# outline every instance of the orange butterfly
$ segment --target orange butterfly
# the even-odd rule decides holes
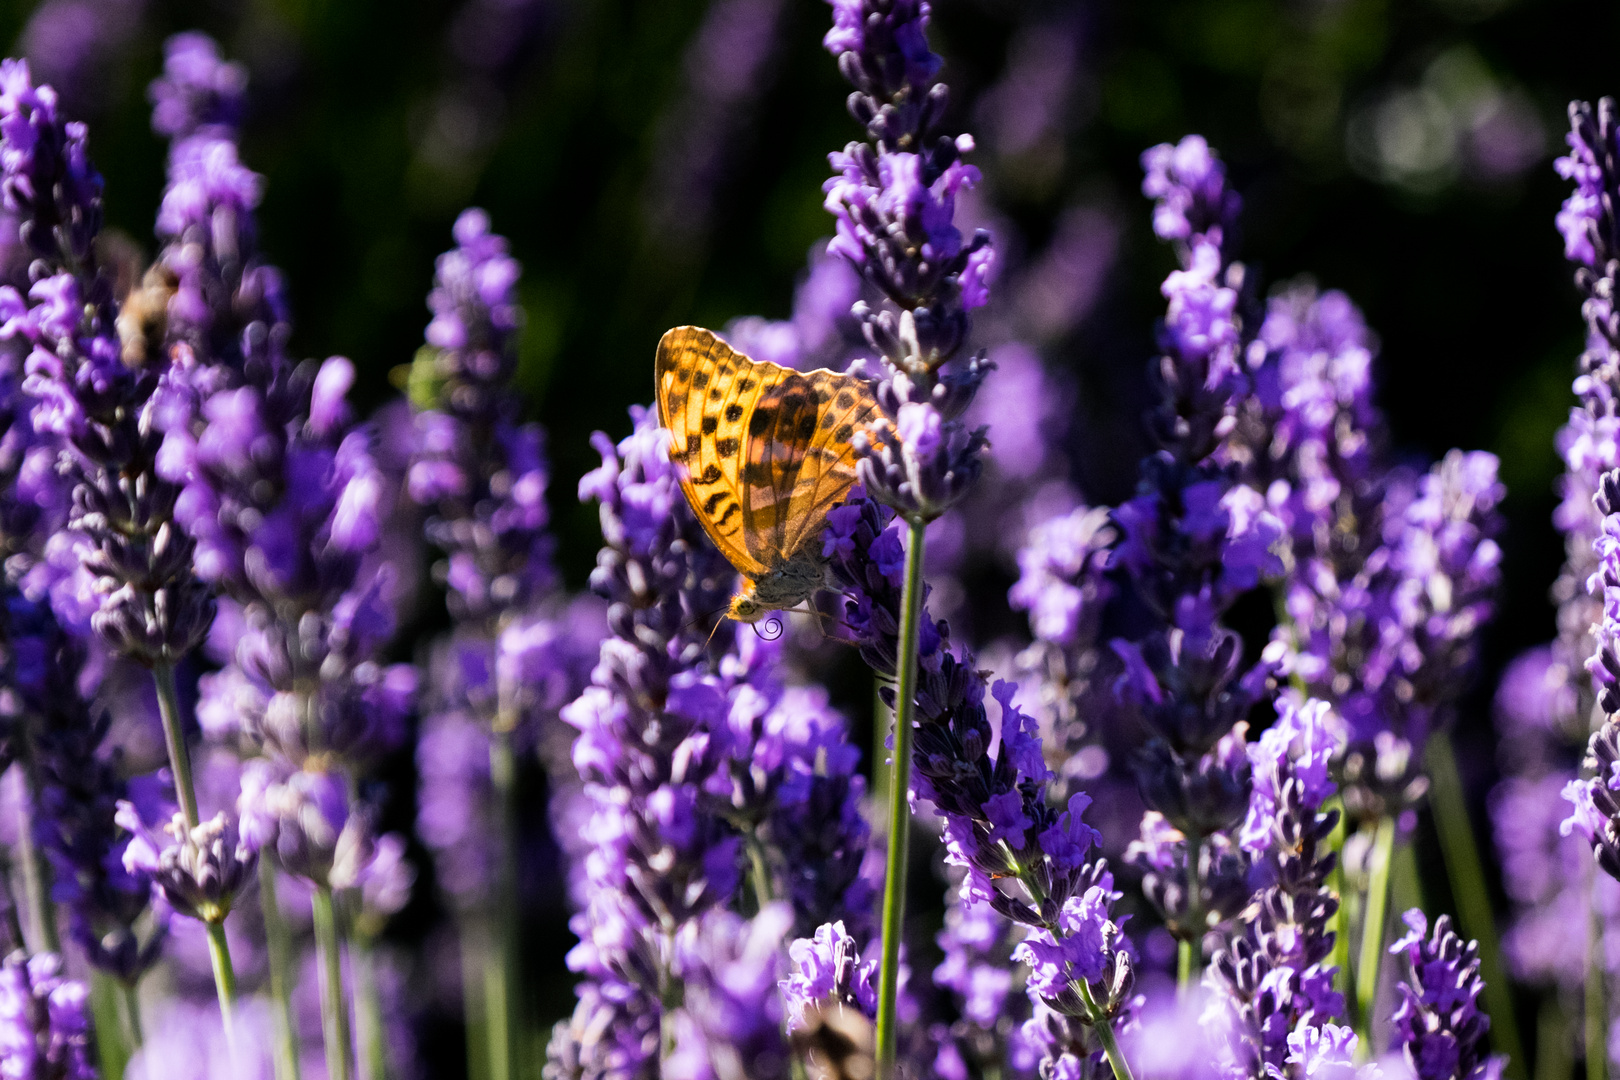
[[[728,613],[734,620],[753,623],[771,611],[796,607],[826,583],[827,568],[820,541],[830,509],[842,502],[857,478],[853,434],[879,413],[869,385],[857,377],[824,369],[803,373],[739,354],[708,330],[684,325],[668,331],[659,342],[655,366],[660,423],[671,432],[671,460],[686,467],[681,486],[693,510],[714,544],[748,580],[732,600]]]

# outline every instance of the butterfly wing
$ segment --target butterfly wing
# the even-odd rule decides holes
[[[870,388],[861,379],[824,370],[802,373],[739,354],[704,328],[681,326],[666,333],[660,343],[655,364],[661,423],[672,432],[671,457],[686,467],[682,490],[712,540],[740,572],[755,579],[819,534],[830,509],[845,497],[856,478],[853,432],[877,413]]]
[[[749,417],[747,453],[743,477],[744,536],[758,545],[757,553],[773,553],[787,559],[821,534],[828,512],[846,497],[857,478],[853,434],[878,413],[869,385],[857,377],[824,370],[803,373],[765,364],[779,374],[761,395]]]

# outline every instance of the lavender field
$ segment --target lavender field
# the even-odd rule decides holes
[[[1620,1060],[1620,117],[1616,12],[1577,0],[1028,0],[216,0],[44,0],[0,13],[0,466],[0,1077],[9,1080],[899,1080],[1605,1080]]]

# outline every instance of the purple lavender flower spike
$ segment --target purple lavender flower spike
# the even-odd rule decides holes
[[[144,942],[135,925],[147,909],[153,883],[149,872],[125,868],[122,858],[130,842],[115,824],[118,803],[132,793],[116,765],[103,751],[111,714],[95,715],[79,689],[85,663],[84,645],[62,630],[44,601],[31,602],[14,593],[9,599],[5,623],[12,660],[7,679],[23,710],[19,721],[38,791],[33,823],[39,844],[50,863],[53,879],[52,898],[70,912],[70,934],[93,966],[132,985],[160,957],[165,925],[160,917]]]
[[[580,481],[580,497],[598,499],[605,543],[592,576],[592,586],[609,600],[610,637],[603,643],[592,686],[563,710],[563,718],[580,732],[573,751],[589,810],[584,832],[591,845],[585,864],[587,906],[570,924],[581,940],[569,957],[570,967],[587,975],[573,1019],[557,1025],[548,1054],[553,1069],[619,1069],[637,1077],[657,1068],[661,990],[675,971],[667,930],[692,924],[729,898],[740,882],[741,839],[721,815],[722,807],[707,790],[730,790],[724,747],[729,685],[708,657],[704,617],[723,611],[733,577],[729,563],[709,544],[688,509],[667,455],[667,437],[647,410],[636,409],[634,432],[616,446],[598,435],[604,465]],[[615,1032],[609,1041],[590,1035],[605,1023]]]
[[[1489,1018],[1478,1008],[1478,998],[1484,987],[1475,942],[1466,943],[1452,930],[1449,916],[1441,915],[1430,934],[1427,918],[1416,908],[1402,916],[1409,933],[1391,946],[1390,953],[1406,957],[1405,978],[1396,985],[1401,999],[1392,1018],[1392,1049],[1400,1051],[1419,1080],[1498,1080],[1507,1059],[1486,1055]]]
[[[0,192],[6,209],[18,217],[20,237],[38,259],[27,306],[9,285],[0,290],[0,305],[23,315],[18,327],[32,345],[23,388],[35,398],[35,429],[67,440],[74,495],[68,524],[89,542],[84,564],[101,599],[91,625],[112,650],[150,665],[174,663],[201,640],[213,615],[212,597],[191,571],[192,540],[173,518],[178,489],[154,471],[161,437],[152,425],[168,376],[166,364],[126,365],[109,278],[99,270],[92,244],[101,224],[101,180],[88,159],[84,126],[60,119],[50,87],[33,87],[26,62],[7,61],[0,68]]]
[[[95,1080],[97,1073],[91,1063],[92,1047],[87,1003],[88,993],[82,983],[63,978],[61,958],[46,952],[31,957],[20,951],[10,954],[0,966],[0,1070],[11,1076],[48,1078],[52,1080]]]
[[[1227,1078],[1264,1078],[1287,1065],[1295,1049],[1289,1038],[1303,1027],[1320,1027],[1343,1012],[1343,997],[1333,989],[1335,969],[1328,961],[1334,945],[1333,921],[1339,901],[1326,882],[1336,859],[1327,842],[1338,820],[1338,811],[1321,812],[1322,803],[1335,791],[1327,767],[1335,751],[1329,706],[1320,700],[1297,704],[1284,698],[1277,723],[1248,749],[1255,780],[1242,835],[1242,845],[1252,860],[1251,883],[1258,886],[1240,926],[1215,955],[1203,978],[1209,998],[1205,1019],[1219,1032],[1219,1072]]]
[[[1131,639],[1112,640],[1117,709],[1144,726],[1150,737],[1134,758],[1138,786],[1147,808],[1163,818],[1148,818],[1132,856],[1148,873],[1148,893],[1183,946],[1198,950],[1209,926],[1233,913],[1242,861],[1228,835],[1240,823],[1248,800],[1250,763],[1244,750],[1245,716],[1264,693],[1272,664],[1242,670],[1243,640],[1221,620],[1239,596],[1286,569],[1278,551],[1286,531],[1259,491],[1243,483],[1223,451],[1252,389],[1244,359],[1259,327],[1242,265],[1231,260],[1231,237],[1240,200],[1226,188],[1224,167],[1201,137],[1189,136],[1179,144],[1154,147],[1143,154],[1144,193],[1155,200],[1155,226],[1161,237],[1175,241],[1180,267],[1162,283],[1168,309],[1159,335],[1161,354],[1154,368],[1161,399],[1148,421],[1159,449],[1143,461],[1137,495],[1113,512],[1121,538],[1110,562],[1132,580],[1153,619]]]
[[[156,133],[171,139],[186,139],[204,127],[232,129],[239,128],[245,106],[246,72],[240,65],[224,61],[216,42],[204,34],[192,32],[173,35],[164,45],[164,74],[149,87],[148,96],[153,106],[152,126]]]
[[[944,85],[934,81],[940,62],[926,44],[929,5],[923,0],[834,0],[834,26],[823,42],[855,90],[848,102],[850,114],[867,129],[868,142],[853,142],[829,159],[836,174],[825,183],[827,208],[837,219],[837,233],[827,250],[844,258],[885,298],[877,309],[859,300],[851,310],[884,365],[876,397],[888,422],[857,434],[861,479],[874,498],[921,522],[935,519],[961,499],[980,472],[984,432],[969,430],[959,419],[990,367],[980,356],[947,373],[940,370],[967,342],[970,310],[987,302],[994,250],[983,231],[966,240],[954,223],[956,195],[979,180],[978,170],[961,160],[973,147],[972,137],[935,135],[949,97]]]

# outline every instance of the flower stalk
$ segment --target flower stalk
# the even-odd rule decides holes
[[[273,1056],[276,1080],[300,1080],[300,1067],[296,1028],[291,1000],[292,972],[292,945],[291,936],[281,910],[278,893],[278,876],[272,859],[260,858],[258,865],[260,892],[260,905],[266,933],[269,975],[275,1027],[275,1048]]]
[[[1501,950],[1478,849],[1467,811],[1464,792],[1449,735],[1442,730],[1430,738],[1426,756],[1430,781],[1430,803],[1463,936],[1477,941],[1487,1014],[1491,1017],[1490,1037],[1496,1052],[1507,1057],[1504,1073],[1514,1080],[1524,1080],[1525,1060],[1507,978],[1501,962]]]
[[[322,972],[321,995],[323,1034],[328,1076],[333,1080],[351,1080],[353,1059],[351,1034],[342,971],[341,940],[332,890],[329,885],[318,885],[313,893],[312,910],[318,962]]]
[[[877,1070],[880,1080],[890,1080],[895,1074],[898,1033],[897,1006],[901,943],[903,931],[910,823],[909,797],[922,588],[922,571],[926,523],[919,518],[907,520],[907,546],[900,627],[893,752],[889,783],[889,831],[881,925],[882,945],[876,1027]]]
[[[1358,1011],[1362,1027],[1361,1036],[1363,1046],[1373,1047],[1373,1007],[1376,1001],[1379,977],[1384,955],[1383,946],[1396,832],[1395,818],[1386,815],[1379,819],[1369,855],[1368,881],[1360,953],[1355,982]]]

